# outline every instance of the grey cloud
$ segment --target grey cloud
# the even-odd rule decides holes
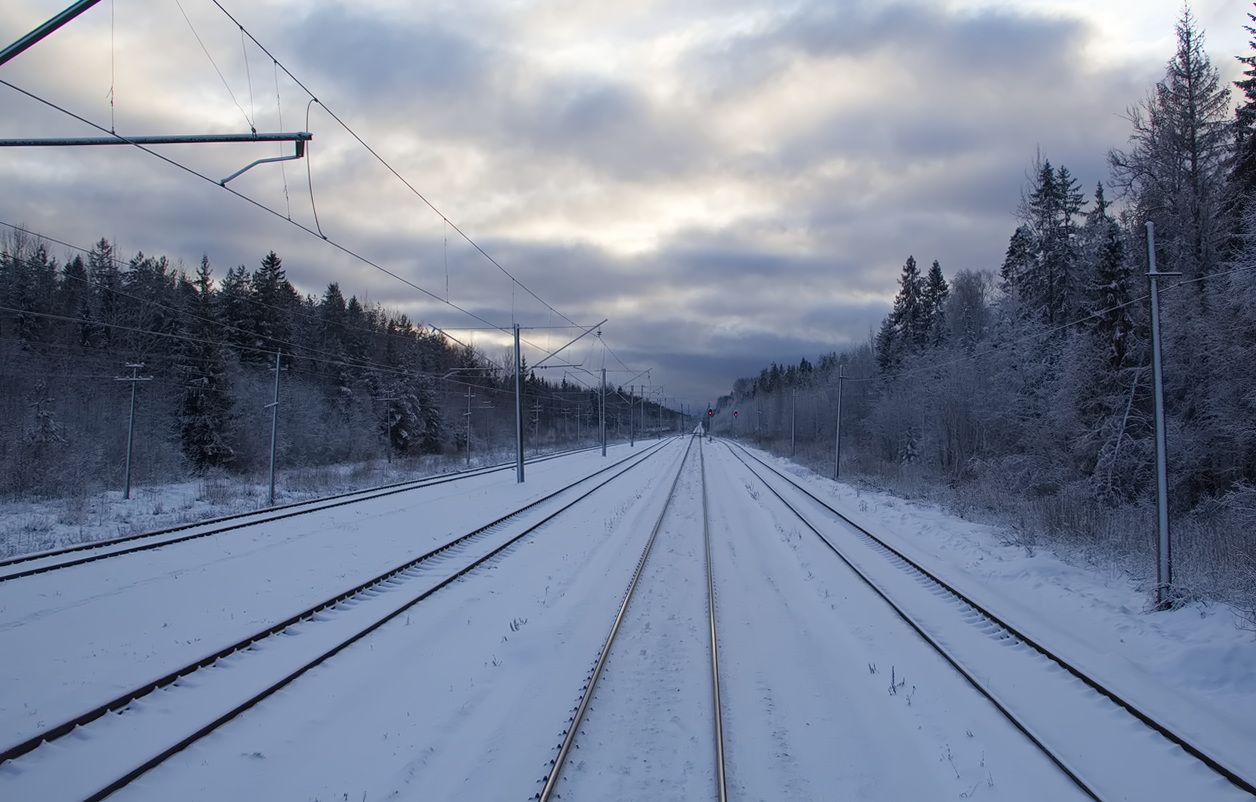
[[[324,92],[330,85],[354,98],[365,97],[396,105],[399,97],[408,100],[436,97],[444,99],[454,95],[482,91],[488,82],[492,66],[504,56],[460,32],[434,23],[396,25],[377,13],[357,13],[350,7],[334,4],[317,6],[291,30],[291,37],[302,62],[318,76]]]
[[[1021,65],[1021,76],[1037,71],[1056,72],[1078,48],[1084,29],[1076,20],[1041,17],[999,10],[976,13],[948,13],[931,6],[842,0],[813,0],[799,5],[775,25],[698,53],[693,66],[713,75],[725,74],[742,79],[748,76],[736,65],[750,63],[785,66],[793,52],[826,57],[860,57],[888,53],[904,63],[929,69],[920,73],[922,79],[934,83],[948,74],[959,72],[990,72],[1002,77],[1011,64]]]
[[[925,265],[936,257],[949,277],[960,269],[996,269],[1015,223],[1012,214],[1036,147],[1055,164],[1067,165],[1088,193],[1106,172],[1102,155],[1129,133],[1121,112],[1149,89],[1148,75],[1085,70],[1077,56],[1088,32],[1080,22],[1004,12],[955,16],[932,6],[827,0],[776,10],[734,0],[674,10],[679,19],[755,11],[759,28],[709,42],[681,59],[680,100],[657,99],[626,76],[542,73],[512,41],[509,20],[444,13],[423,22],[372,19],[341,4],[319,4],[285,27],[260,28],[302,80],[457,222],[479,214],[468,230],[490,254],[548,302],[577,320],[594,323],[624,299],[637,299],[639,312],[607,324],[607,340],[631,366],[658,366],[652,378],[688,400],[712,398],[771,362],[792,363],[864,340],[888,308],[902,263],[910,253]],[[253,269],[267,250],[276,249],[301,292],[319,296],[328,284],[442,327],[478,325],[451,309],[233,197],[148,157],[110,150],[99,155],[0,154],[6,190],[0,217],[90,246],[99,237],[117,238],[125,252],[164,253],[193,266],[207,252],[218,276],[238,263]],[[323,117],[315,117],[311,165],[324,228],[330,236],[437,295],[443,295],[448,257],[451,300],[493,322],[546,326],[552,316],[452,234],[446,251],[441,222]],[[761,187],[768,201],[761,216],[680,230],[648,254],[626,257],[595,247],[575,228],[568,243],[539,243],[500,236],[501,218],[524,223],[536,204],[559,220],[576,181],[586,181],[597,204],[609,205],[620,188],[638,197],[690,179]],[[915,85],[832,111],[749,154],[712,131],[710,102],[748,99],[800,60],[872,57]],[[5,135],[66,133],[65,122],[2,97]],[[439,139],[482,160],[473,179],[438,161],[429,143]],[[276,167],[256,169],[240,186],[285,209]],[[185,158],[215,176],[243,166],[238,152],[196,151]],[[312,226],[302,164],[288,168],[294,219]],[[375,203],[411,215],[397,225],[356,228]],[[775,245],[788,232],[805,244],[796,248]],[[500,215],[480,210],[508,197]],[[23,77],[39,89],[37,70]]]

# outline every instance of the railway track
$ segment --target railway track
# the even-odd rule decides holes
[[[488,475],[514,469],[514,464],[510,463],[403,482],[311,500],[276,506],[265,510],[244,512],[111,539],[87,542],[57,549],[14,556],[0,560],[0,583],[120,556],[146,551],[250,527],[445,484],[467,478]],[[592,449],[582,449],[534,458],[534,463],[556,459]]]
[[[1226,798],[1256,795],[1254,783],[1090,675],[869,530],[857,524],[785,474],[742,447],[726,442],[722,443],[772,495],[928,643],[1018,729],[1034,742],[1086,795],[1094,799],[1126,799],[1128,781],[1168,794],[1169,785],[1156,785],[1160,765],[1186,759],[1207,767],[1209,776],[1198,778],[1197,796],[1174,794],[1171,798]],[[1120,778],[1104,771],[1103,756],[1083,754],[1063,730],[1058,720],[1063,710],[1045,710],[1031,698],[1039,694],[1053,699],[1057,693],[1080,700],[1068,712],[1080,717],[1066,726],[1108,733],[1113,744],[1135,740],[1142,742],[1137,749],[1155,757],[1133,763]],[[979,673],[982,660],[999,651],[1016,658],[1021,685],[1043,683],[1028,694],[1015,688],[1016,682],[1000,683],[988,672]],[[920,592],[915,599],[897,598],[886,589],[891,583],[900,590],[905,584],[891,581],[886,571],[912,575]],[[975,637],[956,637],[962,628]]]
[[[665,522],[675,521],[664,536],[674,538],[684,534],[686,522],[676,514],[678,490],[696,447],[696,469],[701,498],[702,562],[704,575],[709,676],[709,687],[713,748],[710,755],[714,797],[723,802],[727,799],[717,634],[714,577],[712,567],[711,539],[705,465],[701,438],[690,439],[689,448],[669,488],[667,498],[657,518],[605,639],[583,688],[578,702],[544,778],[541,790],[533,798],[543,802],[560,798],[559,790],[569,758],[586,723],[586,715],[593,705],[599,681],[603,676],[628,610],[643,585],[643,577]],[[629,662],[633,657],[621,654],[616,660]],[[659,621],[663,627],[675,627],[672,623]],[[669,620],[679,613],[671,611]],[[626,760],[626,756],[619,754],[618,759]]]
[[[77,791],[66,798],[102,799],[244,712],[440,590],[487,563],[629,471],[651,461],[663,444],[631,456],[370,579],[153,681],[148,681],[106,702],[10,746],[0,753],[0,776],[19,781],[13,789],[20,799],[23,787],[38,789],[40,773],[65,764],[73,769]],[[215,683],[203,670],[215,667],[229,669],[247,666],[254,678],[245,683],[247,694],[235,682]],[[84,743],[109,744],[106,758],[78,758],[73,755]],[[180,706],[194,711],[172,723],[164,710]],[[194,718],[200,726],[186,724]]]
[[[822,502],[764,465],[691,440],[687,449],[615,469],[630,475],[617,485],[609,473],[479,538],[443,551],[410,569],[124,706],[0,767],[0,798],[81,799],[170,798],[189,788],[203,797],[362,798],[492,798],[544,788],[535,799],[659,797],[658,788],[690,798],[942,798],[939,794],[984,795],[988,750],[995,796],[1020,799],[1248,798],[1247,793],[1107,701],[1019,638],[855,532]],[[883,677],[894,660],[913,677],[905,696],[885,698]],[[1187,785],[1160,782],[1160,767],[1194,765]],[[1070,726],[1103,743],[1105,751],[1089,755],[1070,741]],[[954,737],[956,764],[929,752]],[[1047,712],[1026,699],[1040,693],[1050,705],[1068,695],[1073,700]],[[63,778],[87,771],[77,791],[60,793]],[[58,794],[43,793],[38,778],[56,772]],[[566,730],[553,750],[535,736]],[[292,774],[317,767],[320,780],[297,782]],[[544,537],[528,537],[549,517],[556,526]],[[499,558],[525,537],[529,545],[506,562]],[[863,664],[873,659],[888,669],[874,678]],[[612,487],[582,505],[586,498],[604,478]],[[1037,740],[1058,762],[1032,754]],[[565,707],[573,696],[581,698],[569,722]],[[1122,762],[1105,773],[1095,762]],[[269,698],[256,715],[240,715]],[[549,759],[544,779],[534,768]]]

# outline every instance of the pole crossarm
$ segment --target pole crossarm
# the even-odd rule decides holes
[[[84,146],[187,144],[268,142],[294,141],[298,143],[298,151],[303,152],[303,143],[314,138],[311,132],[281,132],[255,133],[251,132],[235,134],[165,135],[153,136],[134,136],[116,135],[97,137],[0,139],[0,147],[61,147]]]
[[[65,147],[121,145],[144,146],[150,145],[273,142],[291,141],[295,143],[295,155],[258,159],[218,182],[222,186],[259,164],[302,159],[305,154],[305,143],[312,139],[312,134],[307,132],[261,133],[251,132],[246,134],[218,134],[151,136],[129,136],[116,135],[104,137],[0,139],[0,147]]]
[[[603,321],[585,330],[579,335],[558,349],[548,354],[535,365],[531,366],[534,369],[538,368],[546,362],[576,342],[599,328],[609,320],[605,318]]]
[[[96,4],[100,0],[79,0],[35,29],[0,51],[0,65],[4,64],[43,39]]]

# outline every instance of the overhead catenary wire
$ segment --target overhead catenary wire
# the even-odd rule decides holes
[[[279,347],[310,362],[332,366],[354,368],[402,376],[416,376],[415,371],[402,368],[396,368],[366,359],[353,359],[287,340],[271,338],[265,346],[252,346],[242,343],[234,343],[229,346],[243,352],[270,355]],[[225,345],[217,340],[195,337],[186,333],[162,331],[88,318],[0,306],[1,311],[83,325],[96,326],[154,337],[204,344]],[[116,289],[111,292],[116,298],[131,300],[145,307],[166,312],[177,318],[203,322],[234,335],[253,336],[251,332],[221,321],[208,319],[189,311],[131,294],[122,289]],[[480,357],[488,362],[487,368],[505,371],[504,367],[480,353]],[[386,336],[406,336],[367,329],[357,329],[361,333]],[[318,323],[313,317],[294,310],[292,316]],[[25,229],[0,221],[2,225],[37,236]],[[59,240],[39,237],[71,248],[75,247]],[[275,307],[250,301],[263,308],[278,311]],[[433,377],[437,374],[419,371],[417,375]],[[116,257],[112,260],[118,267],[125,263]],[[57,347],[57,344],[41,343],[41,347]],[[22,261],[29,265],[37,264],[27,259]],[[90,286],[90,280],[77,279]],[[7,255],[9,259],[19,260],[17,256]],[[421,336],[423,330],[415,330],[415,334]]]
[[[122,135],[107,131],[98,124],[50,101],[0,78],[0,84],[58,111],[136,148],[192,175],[219,186],[237,197],[312,236],[319,238],[343,253],[391,277],[431,298],[484,324],[488,330],[502,332],[504,328],[473,312],[445,299],[410,280],[362,255],[345,245],[286,216],[282,213],[204,174],[146,146],[128,139]],[[425,325],[467,349],[471,346],[452,334],[450,329],[463,327],[441,327],[431,323]],[[554,312],[565,320],[572,321],[560,312]],[[544,350],[534,343],[527,343],[538,350]],[[457,230],[456,226],[450,221],[450,226]],[[572,326],[580,327],[573,321]]]
[[[279,123],[279,130],[283,131],[282,97],[281,99],[278,71],[278,64],[274,63],[274,76],[276,95],[277,114]],[[286,165],[284,161],[280,161],[279,164],[283,184],[283,188],[287,214],[286,215],[287,219],[291,219],[291,204],[288,185],[286,177]],[[283,154],[283,146],[280,144],[280,153]],[[309,143],[307,141],[307,160]]]
[[[434,372],[395,367],[368,360],[347,358],[285,340],[273,340],[265,346],[252,346],[238,343],[229,345],[217,340],[194,336],[183,332],[161,331],[124,324],[0,305],[0,311],[81,325],[89,325],[161,339],[228,347],[235,350],[268,357],[275,353],[276,347],[287,348],[289,353],[306,362],[332,367],[344,367],[371,371],[377,374],[405,377],[421,377],[442,381],[447,385],[471,387],[501,396],[513,396],[513,390],[475,381],[473,376],[460,379]],[[114,296],[150,305],[182,317],[213,323],[220,328],[247,334],[237,327],[217,321],[212,321],[189,312],[139,298],[117,289]],[[119,355],[105,352],[83,354],[82,349],[60,343],[37,342],[40,350],[54,349],[107,362]],[[166,362],[169,368],[188,363],[187,355],[158,354],[142,351],[135,354],[152,362]],[[566,403],[571,401],[558,392],[537,392],[534,386],[530,390],[534,397]],[[494,362],[484,369],[501,371],[499,375],[507,375],[507,370]],[[159,379],[157,383],[166,386],[180,386],[179,382],[169,379]],[[0,336],[0,341],[25,342],[21,337]],[[389,336],[386,332],[370,332]]]
[[[228,186],[223,185],[217,180],[148,147],[128,139],[124,136],[110,132],[100,125],[1,78],[0,84],[69,116],[104,133],[111,134],[124,143],[130,145],[196,177],[215,185],[254,206],[294,226],[308,234],[323,240],[346,255],[389,276],[436,301],[472,318],[495,330],[504,331],[504,329],[479,315],[445,299],[397,273],[358,253],[349,247],[283,215],[278,211]],[[470,347],[451,335],[443,328],[427,322],[427,325],[462,345]]]
[[[221,80],[231,99],[244,118],[251,130],[256,131],[254,120],[245,111],[233,92],[229,83],[207,48],[183,6],[180,0],[175,0],[175,4],[179,9],[188,25],[190,30]]]
[[[435,213],[488,261],[511,280],[512,284],[523,290],[537,301],[572,325],[579,324],[555,308],[534,292],[495,259],[449,218],[359,135],[353,128],[346,123],[330,108],[325,104],[290,71],[217,0],[212,1],[246,35],[269,57],[273,59],[288,76],[332,117],[336,122],[409,190]]]
[[[235,334],[249,335],[250,333],[235,326],[219,321],[212,321],[184,310],[169,306],[153,300],[135,296],[122,289],[114,290],[116,297],[129,299],[146,306],[166,311],[178,316],[184,316],[219,326]],[[54,243],[90,256],[91,251],[74,244],[30,230],[25,227],[0,220],[0,225],[5,226],[17,232],[28,234],[40,240]],[[316,322],[313,317],[298,310],[283,310],[251,299],[250,303],[275,312],[283,311],[296,317]],[[111,257],[112,264],[120,269],[130,263],[116,255]],[[308,347],[289,342],[275,341],[294,350],[301,349],[309,351]],[[506,368],[482,353],[480,357],[501,370]],[[445,332],[428,326],[459,345],[467,346]],[[374,333],[368,329],[356,329],[361,333]],[[497,331],[494,326],[487,330]],[[386,336],[392,336],[386,332],[382,332]],[[80,321],[90,323],[97,321]],[[29,259],[26,264],[32,264]]]
[[[547,302],[502,265],[423,194],[346,122],[327,106],[290,70],[218,1],[213,4],[239,29],[248,75],[251,104],[252,100],[251,68],[248,63],[246,38],[271,59],[275,74],[277,103],[282,114],[278,74],[280,70],[311,98],[307,104],[307,130],[313,105],[317,103],[327,111],[329,116],[414,195],[442,219],[442,226],[450,227],[498,270],[512,282],[512,311],[515,288],[522,290],[548,310],[575,327],[580,327],[574,320]],[[448,271],[444,298],[326,235],[321,228],[312,183],[312,159],[307,157],[307,173],[314,224],[314,230],[292,219],[290,200],[285,183],[286,214],[229,187],[223,187],[233,194],[260,209],[288,222],[308,234],[318,237],[346,255],[418,291],[431,299],[484,324],[488,329],[503,332],[508,330],[455,303],[449,298]],[[112,136],[195,176],[214,183],[219,182],[182,163],[134,142],[38,95],[6,81],[0,81],[11,89],[53,109]],[[251,130],[255,130],[255,117],[244,110],[181,3],[175,1],[193,34]],[[427,323],[430,328],[462,346],[470,348],[445,327]],[[545,352],[538,344],[528,342],[529,347]],[[620,364],[629,369],[618,356],[611,353]],[[444,237],[447,263],[447,232]]]

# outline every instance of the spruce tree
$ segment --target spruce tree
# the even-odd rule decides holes
[[[1130,335],[1133,329],[1129,306],[1131,299],[1132,268],[1127,258],[1124,237],[1118,224],[1107,212],[1109,205],[1104,196],[1102,183],[1096,187],[1094,207],[1088,216],[1084,232],[1087,259],[1093,278],[1090,299],[1091,313],[1095,315],[1092,326],[1110,368],[1119,369],[1124,363]]]
[[[1248,40],[1252,52],[1245,56],[1236,56],[1237,60],[1244,65],[1243,78],[1234,84],[1242,94],[1243,100],[1236,108],[1235,131],[1235,153],[1231,175],[1231,187],[1235,208],[1236,228],[1241,227],[1243,216],[1256,192],[1256,38]],[[1251,36],[1256,37],[1256,26],[1245,24],[1244,28]],[[1249,12],[1247,17],[1256,24],[1256,15]]]
[[[923,282],[921,298],[925,314],[927,344],[936,348],[944,344],[948,334],[945,310],[949,289],[938,260],[934,260]]]
[[[93,308],[89,317],[97,324],[90,327],[88,345],[95,347],[109,347],[114,337],[118,317],[119,295],[121,288],[121,272],[115,259],[113,246],[103,237],[97,242],[88,255],[88,271],[92,289]]]
[[[228,465],[236,457],[229,428],[233,404],[225,356],[219,338],[221,332],[214,295],[212,273],[207,256],[203,256],[194,281],[189,283],[184,276],[182,284],[183,337],[179,341],[175,371],[181,387],[177,424],[183,453],[197,471]]]
[[[263,259],[259,267],[253,274],[250,281],[248,330],[253,334],[251,346],[254,350],[253,360],[267,361],[276,351],[289,358],[293,353],[292,314],[300,305],[300,296],[288,281],[280,258],[272,249]]]
[[[1129,140],[1129,149],[1109,151],[1109,160],[1117,186],[1133,201],[1137,227],[1148,220],[1155,223],[1158,248],[1165,254],[1162,269],[1182,272],[1187,280],[1201,278],[1216,271],[1221,261],[1222,247],[1232,228],[1226,218],[1230,206],[1225,195],[1232,143],[1228,88],[1222,86],[1218,72],[1203,49],[1203,36],[1188,8],[1176,25],[1177,48],[1153,94],[1128,113],[1134,129]],[[1202,296],[1205,282],[1196,281],[1195,285]]]
[[[899,281],[899,291],[896,296],[891,314],[900,336],[909,349],[917,349],[923,346],[927,340],[929,320],[923,297],[923,281],[916,262],[913,256],[909,256],[903,267]]]
[[[1076,279],[1078,225],[1076,219],[1082,212],[1082,196],[1077,183],[1066,167],[1054,168],[1049,160],[1038,158],[1031,187],[1022,200],[1018,213],[1022,224],[1013,235],[1005,259],[1003,270],[1005,289],[1017,299],[1020,315],[1025,319],[1039,320],[1053,326],[1068,321],[1076,310],[1078,294],[1084,289]]]

